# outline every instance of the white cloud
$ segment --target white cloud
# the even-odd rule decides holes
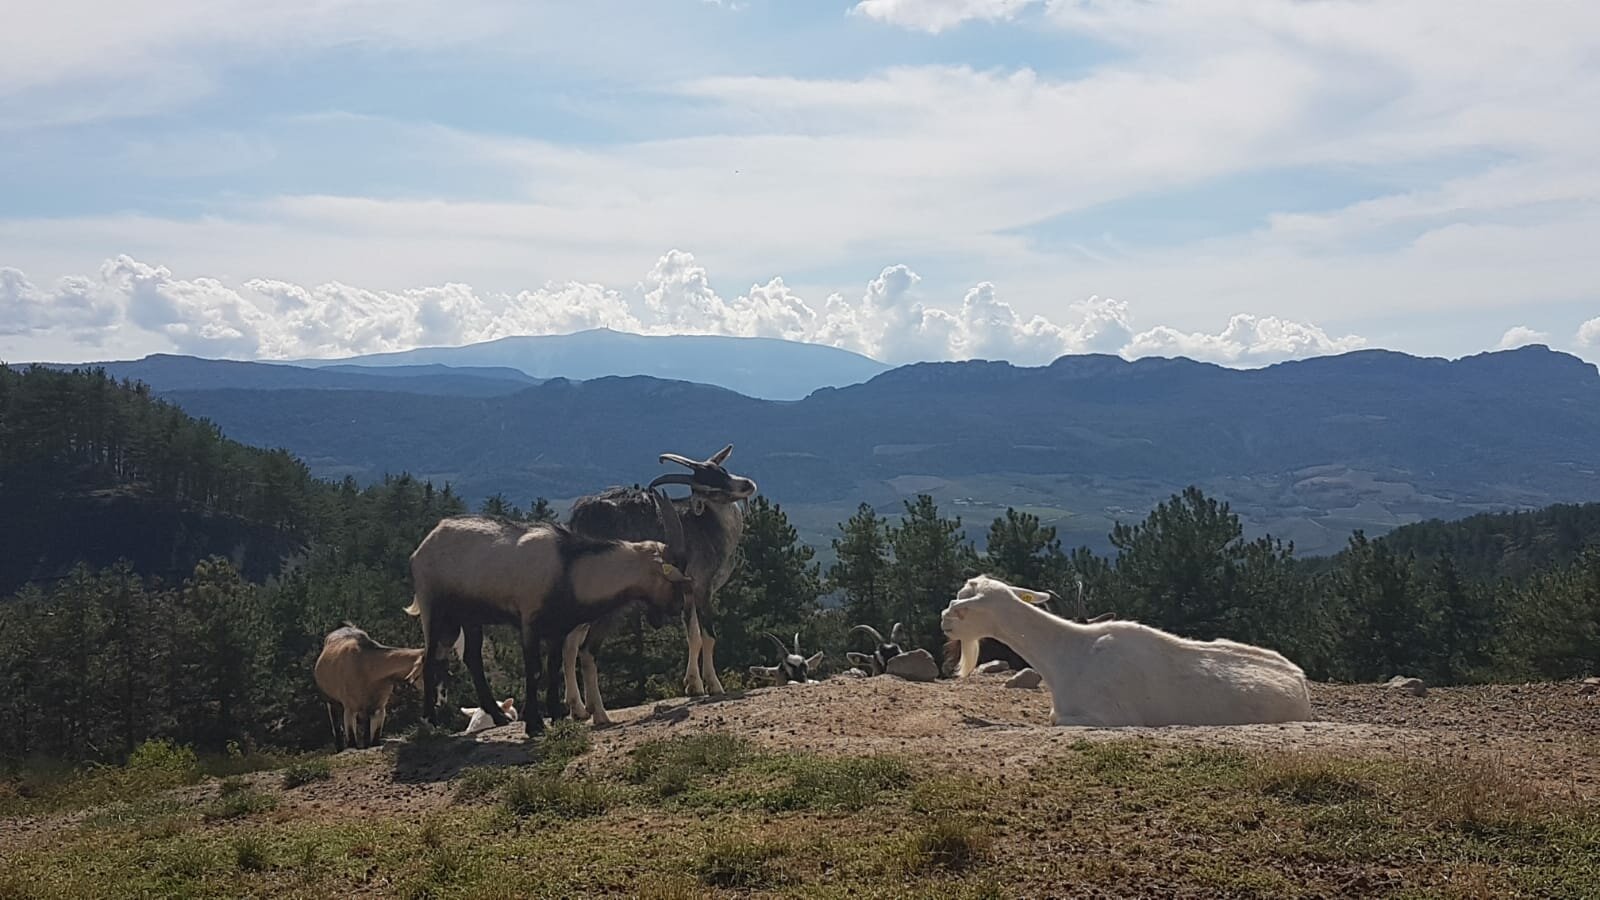
[[[1531,344],[1544,344],[1549,341],[1550,335],[1522,325],[1518,325],[1507,330],[1501,338],[1497,346],[1499,350],[1513,349]]]
[[[923,295],[920,276],[903,264],[885,267],[854,300],[835,292],[817,309],[775,277],[730,300],[717,293],[706,270],[687,252],[673,250],[660,257],[643,280],[626,290],[573,281],[512,293],[482,292],[459,282],[397,291],[370,290],[334,282],[308,287],[281,280],[251,279],[235,288],[216,278],[187,279],[124,255],[105,262],[95,277],[69,277],[49,290],[38,288],[18,269],[0,269],[0,311],[7,326],[0,334],[42,339],[67,334],[96,347],[146,346],[153,337],[161,347],[195,355],[270,359],[341,356],[484,341],[511,335],[563,333],[597,327],[640,333],[697,333],[773,337],[839,346],[897,364],[921,360],[988,358],[1039,366],[1067,353],[1112,353],[1124,356],[1181,355],[1228,364],[1251,365],[1363,347],[1360,337],[1331,338],[1315,326],[1266,317],[1236,315],[1220,335],[1186,333],[1164,326],[1136,332],[1126,303],[1097,297],[1069,306],[1065,322],[1019,315],[990,282],[980,282],[947,309]]]
[[[1012,18],[1023,9],[1033,4],[1036,0],[862,0],[851,9],[853,13],[888,23],[936,34],[965,22],[975,20],[1003,20]]]
[[[1584,347],[1600,347],[1600,316],[1586,321],[1581,324],[1576,335],[1577,342]]]

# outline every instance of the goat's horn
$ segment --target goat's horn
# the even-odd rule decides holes
[[[662,493],[652,489],[651,494],[655,502],[666,540],[668,555],[680,569],[687,570],[688,552],[681,519],[673,502]]]
[[[696,468],[696,463],[683,455],[672,453],[661,453],[658,458],[659,463],[673,462],[692,469]]]
[[[669,473],[658,476],[648,484],[649,490],[665,484],[690,485],[694,484],[692,475],[683,473]]]
[[[772,641],[780,649],[780,658],[785,658],[789,655],[789,651],[777,637],[769,632],[762,632],[762,634]]]
[[[862,624],[853,627],[849,633],[852,634],[858,630],[863,630],[867,632],[876,644],[881,644],[886,643],[881,635],[876,629],[869,625]]]
[[[797,631],[794,635],[794,650],[795,654],[800,655],[801,653],[800,649],[799,632]]]

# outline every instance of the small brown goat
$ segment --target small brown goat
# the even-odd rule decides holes
[[[380,644],[359,628],[347,622],[344,626],[328,634],[313,670],[314,680],[326,700],[337,752],[347,746],[370,747],[381,737],[387,706],[396,685],[401,682],[415,682],[422,674],[423,650],[395,648]]]

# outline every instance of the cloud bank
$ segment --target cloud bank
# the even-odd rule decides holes
[[[1360,336],[1332,337],[1316,325],[1240,313],[1216,334],[1187,332],[1161,325],[1139,331],[1125,302],[1096,297],[1068,305],[1060,319],[1021,315],[987,280],[971,287],[959,301],[939,304],[920,290],[921,277],[904,264],[886,267],[856,297],[833,293],[816,305],[799,296],[778,276],[729,299],[714,288],[707,270],[688,252],[673,250],[660,257],[641,281],[626,289],[572,280],[515,292],[482,292],[460,282],[396,291],[370,290],[336,282],[307,286],[279,280],[251,279],[235,287],[213,278],[179,278],[167,268],[122,255],[106,261],[94,276],[70,276],[45,289],[14,268],[0,268],[0,337],[61,337],[108,353],[140,343],[188,354],[246,359],[330,357],[479,342],[514,335],[566,333],[598,327],[643,334],[693,333],[777,338],[842,347],[894,364],[925,360],[1004,359],[1023,365],[1044,364],[1062,355],[1095,352],[1124,356],[1180,356],[1232,365],[1255,365],[1357,349],[1367,344]]]

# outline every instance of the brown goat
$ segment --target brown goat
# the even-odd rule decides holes
[[[423,650],[388,647],[375,641],[364,631],[347,622],[344,626],[328,634],[313,670],[314,679],[326,701],[337,752],[347,746],[370,747],[381,737],[387,707],[394,688],[400,682],[415,682],[422,674]]]

